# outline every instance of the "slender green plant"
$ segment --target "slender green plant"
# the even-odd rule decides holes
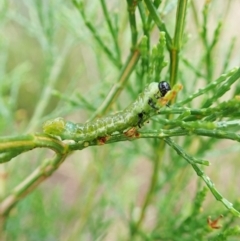
[[[238,199],[238,166],[240,111],[240,95],[239,89],[240,69],[235,59],[239,57],[236,33],[230,33],[227,25],[235,2],[225,2],[221,8],[218,1],[206,1],[202,3],[195,1],[128,0],[124,2],[102,0],[93,4],[83,0],[62,1],[22,1],[10,3],[6,0],[0,3],[0,69],[0,198],[0,233],[2,240],[47,240],[53,238],[59,240],[213,240],[238,240],[240,233],[239,219],[240,215],[240,205]],[[17,33],[21,33],[17,39],[11,36]],[[221,155],[227,159],[221,162]],[[225,187],[225,182],[232,184]]]

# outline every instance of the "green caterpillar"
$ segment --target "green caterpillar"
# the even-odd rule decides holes
[[[162,81],[158,83],[156,82],[151,83],[145,89],[138,97],[135,102],[130,105],[124,110],[112,115],[106,117],[100,118],[94,121],[90,121],[83,124],[76,124],[70,121],[66,121],[61,117],[48,121],[44,123],[43,128],[44,133],[52,135],[61,137],[62,140],[89,141],[93,140],[97,138],[104,137],[110,135],[115,132],[122,132],[133,127],[140,127],[153,115],[159,112],[160,106],[166,105],[170,100],[174,98],[176,94],[182,87],[182,85],[175,85],[172,91],[169,84],[165,81]]]

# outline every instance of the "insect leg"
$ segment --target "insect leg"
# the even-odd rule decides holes
[[[152,98],[149,98],[148,103],[153,109],[158,110],[159,109],[156,105]]]
[[[139,119],[138,120],[137,125],[140,129],[143,125],[144,123],[144,115],[146,114],[144,111],[138,114]]]

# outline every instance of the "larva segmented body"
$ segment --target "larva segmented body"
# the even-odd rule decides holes
[[[76,124],[70,121],[66,121],[62,118],[57,118],[53,120],[49,120],[44,124],[43,129],[45,133],[56,136],[60,136],[63,140],[68,139],[78,141],[90,141],[100,137],[104,137],[110,135],[115,132],[123,132],[129,128],[136,127],[141,127],[145,121],[149,119],[153,113],[156,113],[160,107],[158,101],[161,97],[165,96],[167,92],[171,89],[168,83],[164,81],[159,82],[161,83],[153,82],[138,96],[137,100],[127,107],[126,109],[115,114],[82,124]]]

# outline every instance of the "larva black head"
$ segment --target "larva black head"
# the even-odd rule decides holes
[[[164,81],[163,81],[159,82],[159,83],[158,87],[160,92],[163,98],[165,96],[167,92],[171,90],[171,88],[168,82]]]

